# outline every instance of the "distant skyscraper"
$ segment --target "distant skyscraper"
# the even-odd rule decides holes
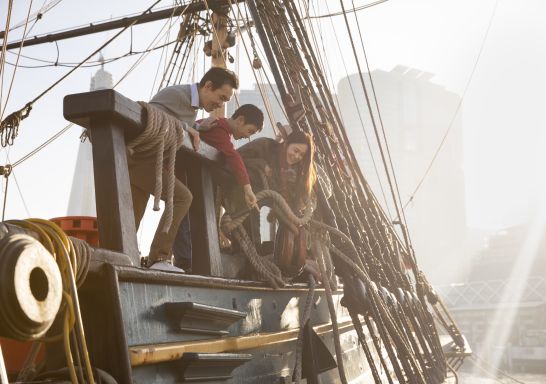
[[[96,216],[95,193],[92,154],[92,146],[88,139],[80,143],[71,190],[67,212],[68,216]],[[104,63],[101,67],[91,79],[90,86],[90,91],[113,88],[113,82],[112,75],[108,72],[104,70]],[[103,61],[102,54],[99,59]]]
[[[452,118],[460,100],[459,96],[432,82],[433,74],[398,66],[389,72],[375,69],[372,74],[380,111],[403,203],[407,202],[426,170]],[[461,121],[460,112],[452,127],[447,140],[427,177],[407,209],[406,213],[410,233],[420,266],[434,279],[449,278],[450,269],[461,260],[466,229]],[[381,184],[391,213],[391,218],[395,218],[391,195],[359,76],[355,74],[341,80],[338,86],[338,100],[344,123],[354,151],[363,173],[381,203],[385,206]],[[366,84],[373,104],[368,74],[365,74]],[[382,137],[379,119],[375,112],[377,126]],[[369,139],[371,151],[367,146],[364,131]],[[380,177],[376,174],[372,155]]]

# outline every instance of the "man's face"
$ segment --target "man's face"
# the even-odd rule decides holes
[[[229,101],[233,95],[234,91],[232,86],[225,84],[218,88],[214,89],[211,81],[207,81],[203,87],[199,91],[200,103],[203,108],[206,112],[211,112],[216,109],[221,107],[224,103]]]
[[[247,124],[243,116],[239,116],[234,120],[235,124],[232,130],[232,134],[234,139],[238,140],[239,139],[248,138],[254,134],[258,132],[258,127],[253,124]]]

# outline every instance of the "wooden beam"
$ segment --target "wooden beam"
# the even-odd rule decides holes
[[[141,106],[136,102],[111,89],[95,91],[68,95],[64,99],[64,105],[63,112],[65,119],[86,128],[91,128],[91,119],[101,117],[110,119],[122,126],[126,143],[138,136],[145,128],[146,115]],[[201,141],[199,152],[194,150],[188,135],[185,136],[183,145],[179,150],[199,159],[206,162],[212,162],[220,160],[220,154],[217,150],[205,143]]]
[[[101,23],[91,23],[87,26],[57,33],[53,33],[40,36],[34,36],[28,39],[10,42],[6,48],[8,50],[35,45],[63,40],[125,27],[140,24],[166,19],[192,13],[204,11],[208,7],[213,9],[228,4],[228,0],[208,0],[208,4],[205,2],[187,2],[186,4],[157,11],[130,17],[126,17]],[[0,39],[4,39],[5,31],[0,31]],[[229,0],[233,3],[238,3],[244,0]]]

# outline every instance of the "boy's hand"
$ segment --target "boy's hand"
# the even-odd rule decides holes
[[[197,151],[199,150],[200,142],[200,137],[199,132],[192,127],[189,127],[187,131],[192,137],[192,143],[195,151]]]
[[[249,183],[244,186],[244,193],[245,201],[248,207],[256,209],[259,213],[260,210],[259,207],[257,203],[257,199]]]
[[[217,120],[217,118],[213,116],[209,116],[209,117],[204,119],[200,122],[198,123],[199,125],[199,129],[203,131],[207,131],[216,126],[218,118]]]

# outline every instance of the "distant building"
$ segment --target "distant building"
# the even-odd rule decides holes
[[[374,70],[372,76],[387,140],[394,167],[402,201],[405,204],[428,167],[460,101],[458,95],[431,81],[433,74],[400,66],[390,71]],[[433,281],[452,280],[451,273],[462,258],[466,227],[461,120],[460,111],[447,140],[427,177],[415,197],[406,210],[408,225],[419,265]],[[392,219],[396,217],[391,195],[360,80],[356,73],[341,80],[338,85],[337,98],[346,130],[363,173],[375,194],[384,207],[388,206]],[[366,85],[375,111],[368,74],[364,74]],[[378,115],[374,111],[380,136],[383,141]],[[368,137],[370,150],[367,145],[364,131]],[[376,173],[372,155],[380,177]]]
[[[89,140],[84,140],[79,146],[74,175],[68,204],[67,215],[72,216],[96,216],[95,193],[92,153],[92,147]],[[112,75],[104,69],[104,63],[101,67],[91,79],[90,84],[90,90],[93,91],[101,89],[108,89],[113,88],[113,82]],[[99,59],[103,60],[102,55]]]

